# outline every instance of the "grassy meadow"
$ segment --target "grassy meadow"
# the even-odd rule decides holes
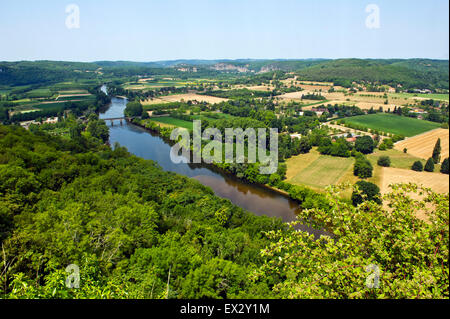
[[[364,115],[347,118],[345,120],[346,123],[354,124],[366,127],[372,129],[408,137],[414,136],[428,131],[440,127],[441,124],[427,121],[392,114],[380,113],[374,114]]]
[[[185,128],[191,130],[193,129],[193,123],[188,121],[183,120],[174,118],[169,116],[165,116],[161,117],[151,118],[151,120],[155,122],[157,124],[163,124],[162,126],[180,127]]]

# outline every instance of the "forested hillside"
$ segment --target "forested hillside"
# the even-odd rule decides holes
[[[353,81],[359,82],[364,81],[395,86],[399,84],[407,88],[428,88],[432,89],[441,88],[449,89],[449,61],[419,59],[405,60],[373,60],[351,59],[327,61],[296,72],[300,77],[311,80],[333,82],[337,85],[342,85],[347,87],[351,86]]]
[[[341,201],[338,195],[340,188],[336,188],[326,196],[330,209],[303,210],[298,217],[318,229],[326,229],[333,234],[333,240],[325,236],[318,240],[304,231],[287,230],[280,220],[255,216],[214,195],[210,189],[191,179],[163,171],[154,163],[131,155],[117,144],[113,151],[98,139],[71,129],[70,138],[53,137],[40,130],[32,133],[16,126],[0,126],[0,242],[2,249],[1,260],[0,295],[6,298],[358,298],[448,298],[448,194],[436,194],[424,189],[426,199],[417,202],[404,194],[408,191],[417,191],[415,186],[397,187],[385,197],[394,214],[372,201],[365,201],[355,207],[350,203]],[[66,288],[66,266],[74,264],[79,267],[81,279],[79,289]],[[380,269],[379,290],[367,284],[367,266]],[[292,188],[292,197],[301,200],[306,189]],[[414,217],[419,210],[427,211],[428,223]]]
[[[87,79],[142,76],[176,76],[184,78],[188,75],[191,77],[214,76],[230,72],[236,76],[244,76],[250,73],[263,73],[272,71],[289,72],[295,72],[303,80],[333,82],[337,85],[350,86],[353,81],[360,82],[364,81],[395,86],[399,84],[405,88],[434,89],[449,89],[449,60],[411,59],[407,60],[401,59],[384,60],[380,59],[348,59],[334,60],[308,59],[301,60],[187,60],[152,62],[134,62],[122,61],[112,62],[104,61],[92,63],[62,62],[53,61],[19,62],[0,62],[0,85],[10,85],[14,86],[23,85],[52,83],[77,79]],[[219,71],[212,68],[216,63],[244,68],[247,72],[239,72],[231,70]],[[183,65],[196,66],[196,72],[183,72],[178,70],[177,66]]]
[[[247,279],[252,269],[263,262],[259,252],[268,242],[261,232],[282,228],[281,221],[253,215],[214,195],[211,190],[188,178],[162,171],[155,163],[132,156],[123,148],[118,147],[113,151],[98,141],[81,136],[69,140],[52,137],[40,132],[37,136],[15,126],[0,126],[0,240],[2,248],[0,290],[2,297],[79,297],[102,298],[108,297],[165,298],[168,275],[170,274],[170,297],[196,298],[201,297],[222,298],[270,296],[270,277],[257,285],[251,284]],[[65,269],[70,263],[80,266],[82,289],[69,291],[64,285]]]

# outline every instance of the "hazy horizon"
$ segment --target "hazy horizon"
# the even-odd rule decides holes
[[[134,60],[106,60],[104,59],[88,61],[72,60],[53,60],[47,59],[25,60],[0,60],[0,62],[37,62],[42,61],[61,62],[88,63],[109,62],[113,62],[121,63],[119,62],[140,63],[160,63],[165,62],[188,61],[227,61],[231,62],[244,61],[297,61],[330,60],[347,60],[351,59],[370,60],[410,60],[421,59],[428,60],[445,61],[449,61],[449,58],[443,59],[438,59],[423,57],[401,58],[372,58],[350,57],[345,57],[343,58],[294,58],[290,59],[276,58],[257,58],[241,58],[231,59],[227,58],[215,59],[204,59],[198,58],[186,59],[184,58],[165,60],[138,61]]]

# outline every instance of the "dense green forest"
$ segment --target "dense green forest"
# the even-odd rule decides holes
[[[318,239],[308,233],[291,229],[277,219],[255,216],[214,195],[210,189],[191,179],[163,171],[153,162],[137,158],[118,145],[112,149],[103,143],[98,128],[105,124],[93,116],[88,120],[97,124],[84,126],[75,120],[69,124],[69,136],[62,137],[52,136],[39,128],[31,132],[16,126],[0,126],[0,241],[2,246],[0,292],[4,298],[406,298],[440,298],[449,296],[448,267],[448,194],[436,194],[424,189],[426,198],[420,202],[404,195],[406,191],[423,191],[412,186],[395,187],[393,192],[385,197],[395,212],[391,213],[373,201],[364,201],[357,206],[339,199],[339,187],[331,189],[322,205],[300,212],[299,220],[317,229],[326,229],[334,236]],[[66,288],[66,267],[72,264],[79,266],[81,278],[79,290]],[[366,267],[376,265],[380,271],[380,290],[366,285]],[[301,202],[306,196],[307,189],[292,187],[291,196]],[[428,206],[430,224],[417,219],[415,213]]]
[[[298,71],[297,74],[303,79],[332,82],[345,87],[350,87],[354,81],[359,83],[364,82],[392,85],[394,87],[401,84],[404,88],[437,89],[435,88],[449,89],[449,65],[448,61],[419,59],[403,60],[374,60],[352,59],[346,59],[340,60],[327,61]]]

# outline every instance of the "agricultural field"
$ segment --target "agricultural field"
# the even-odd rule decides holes
[[[413,155],[417,157],[425,160],[431,157],[436,142],[440,137],[441,141],[441,159],[449,157],[449,129],[440,129],[433,130],[396,143],[394,147],[397,150],[401,151],[405,148],[407,148],[409,154]]]
[[[229,99],[197,94],[193,93],[188,93],[186,94],[178,94],[163,96],[155,98],[142,101],[142,105],[148,105],[165,103],[185,101],[185,102],[190,101],[206,102],[207,103],[214,104],[226,101]]]
[[[347,118],[345,120],[346,123],[355,124],[376,130],[409,137],[413,136],[438,128],[441,124],[432,122],[401,116],[383,113],[374,114],[364,115]]]
[[[382,193],[389,192],[389,185],[397,183],[415,183],[430,188],[434,191],[440,193],[449,193],[449,176],[445,174],[438,173],[422,172],[416,172],[416,171],[390,167],[388,168],[381,168],[382,176],[381,180],[382,180],[380,189]]]
[[[193,122],[186,121],[168,116],[162,116],[164,117],[159,117],[151,118],[151,120],[162,127],[180,127],[192,130],[193,126]]]
[[[391,160],[391,167],[396,168],[406,169],[410,169],[415,161],[421,161],[425,166],[426,160],[413,156],[410,152],[404,153],[396,149],[392,149],[383,151],[378,150],[371,154],[367,155],[367,157],[372,163],[373,167],[377,167],[377,161],[380,156],[389,156]],[[436,167],[437,172],[438,171],[438,167]],[[430,157],[428,155],[427,159]]]
[[[301,99],[302,94],[315,93],[319,92],[326,97],[327,101],[324,101],[320,104],[339,104],[354,105],[364,110],[368,110],[372,108],[377,109],[382,108],[384,112],[389,109],[393,110],[395,107],[407,105],[418,105],[420,100],[428,99],[432,99],[444,101],[449,101],[449,94],[423,94],[401,93],[368,92],[364,91],[354,93],[350,93],[345,89],[338,86],[334,86],[334,92],[328,92],[332,85],[332,83],[326,82],[313,82],[309,83],[302,81],[289,79],[281,81],[287,86],[293,86],[300,87],[304,90],[300,92],[289,93],[281,95],[277,98],[287,101],[297,101]],[[311,106],[304,110],[311,110]],[[291,81],[295,81],[293,85],[291,83]]]
[[[449,94],[442,94],[434,93],[428,94],[408,93],[391,93],[387,95],[390,97],[394,97],[410,99],[429,99],[440,100],[449,102]]]
[[[141,79],[137,82],[133,82],[127,83],[123,85],[124,89],[131,90],[138,90],[155,89],[165,87],[183,87],[189,85],[197,85],[201,83],[208,83],[208,80],[195,80],[191,81],[185,80],[178,80],[170,78],[158,80],[146,79]]]
[[[307,154],[302,154],[291,158],[287,160],[287,182],[299,185],[305,185],[320,190],[324,190],[327,186],[339,183],[343,178],[351,169],[354,162],[354,158],[343,158],[320,155],[316,150],[311,150],[311,152]]]
[[[26,96],[30,98],[49,98],[53,96],[53,93],[48,89],[35,89],[26,93]]]

